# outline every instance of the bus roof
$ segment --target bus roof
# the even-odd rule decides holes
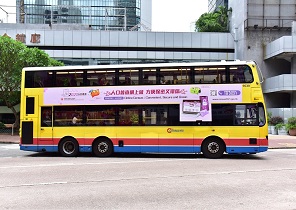
[[[145,68],[173,67],[177,67],[175,66],[181,67],[202,66],[209,66],[234,65],[238,65],[255,64],[255,62],[253,61],[243,61],[237,60],[233,61],[229,61],[221,60],[223,61],[211,62],[201,62],[179,63],[149,63],[141,64],[143,63],[133,64],[125,64],[103,65],[95,65],[73,66],[62,66],[40,67],[27,67],[23,68],[23,71],[30,71],[51,70],[57,70],[55,71],[64,70],[79,70],[90,69],[88,70],[97,69],[119,69],[117,68],[124,69]]]

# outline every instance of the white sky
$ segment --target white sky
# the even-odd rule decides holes
[[[195,22],[201,15],[207,11],[208,0],[152,0],[152,31],[175,32],[193,32],[194,30]],[[9,13],[7,17],[6,13],[0,9],[0,19],[2,19],[4,23],[11,22],[15,22],[15,14],[11,14],[15,12],[15,7],[3,7],[3,5],[15,5],[15,0],[0,0],[0,5],[3,9]]]
[[[152,0],[152,31],[178,32],[193,32],[195,27],[195,22],[203,13],[207,12],[208,8],[208,0]]]

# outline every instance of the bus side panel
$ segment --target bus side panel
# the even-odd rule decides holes
[[[266,146],[262,144],[263,137],[259,135],[259,133],[260,127],[256,126],[242,126],[234,129],[232,129],[231,136],[227,139],[225,139],[226,147],[226,152],[230,154],[254,153],[257,153],[262,152],[267,150]]]

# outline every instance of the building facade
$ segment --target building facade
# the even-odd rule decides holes
[[[224,7],[228,8],[228,0],[208,0],[208,12],[212,12],[216,11],[219,7],[220,6],[226,6]]]
[[[282,116],[286,122],[290,116],[296,116],[296,100],[295,96],[296,86],[296,53],[296,49],[294,45],[294,40],[296,40],[295,31],[296,30],[294,20],[296,20],[296,0],[243,0],[239,1],[233,0],[229,0],[229,7],[232,7],[232,12],[230,15],[230,24],[231,28],[230,32],[235,38],[235,50],[236,48],[235,58],[242,60],[255,60],[261,68],[264,79],[263,84],[263,91],[268,110],[275,116]]]
[[[92,0],[17,0],[16,3],[17,23],[32,24],[47,24],[51,25],[56,24],[77,24],[88,25],[90,28],[100,30],[118,30],[122,31],[131,30],[141,30],[141,26],[144,25],[148,28],[151,28],[151,0],[106,0],[102,1]]]

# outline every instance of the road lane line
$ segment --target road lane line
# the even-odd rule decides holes
[[[4,169],[21,168],[28,168],[47,167],[51,167],[68,166],[72,166],[91,165],[100,165],[119,164],[124,164],[141,163],[145,163],[162,162],[166,162],[183,161],[187,159],[177,159],[179,160],[173,159],[175,160],[156,160],[138,161],[119,162],[118,161],[114,162],[97,162],[93,163],[89,162],[79,163],[65,163],[47,164],[29,165],[21,165],[14,166],[16,165],[10,166],[0,166],[0,169]],[[195,159],[194,159],[189,159],[187,160],[196,161]]]

